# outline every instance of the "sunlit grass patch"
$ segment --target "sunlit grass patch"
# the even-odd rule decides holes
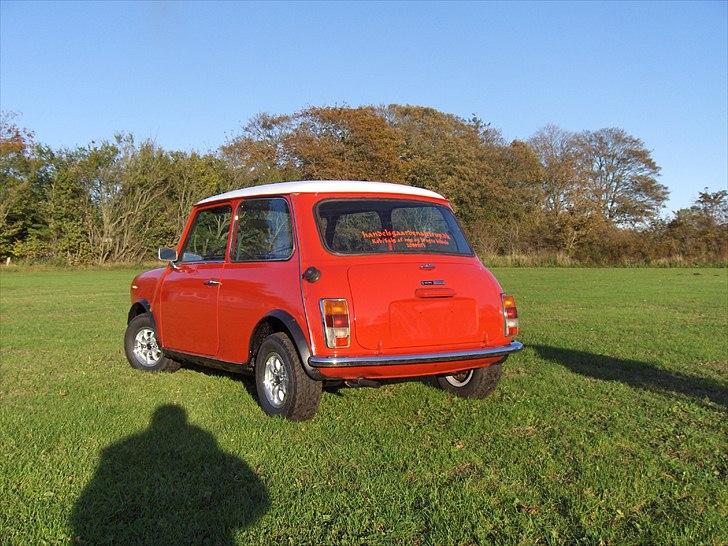
[[[728,272],[720,269],[581,269],[517,268],[494,270],[506,290],[517,295],[526,350],[508,360],[498,390],[486,401],[459,400],[418,380],[374,389],[342,389],[324,393],[318,415],[311,422],[295,423],[266,418],[255,402],[250,382],[230,375],[186,369],[174,374],[144,374],[129,368],[122,354],[131,270],[10,272],[0,277],[0,542],[15,544],[84,540],[93,543],[112,532],[116,541],[252,543],[399,543],[403,544],[494,543],[724,543],[728,541],[728,346]]]

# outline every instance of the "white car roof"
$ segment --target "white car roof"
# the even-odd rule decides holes
[[[445,199],[442,195],[422,188],[390,183],[361,181],[331,180],[329,181],[299,181],[270,184],[248,187],[235,190],[209,197],[198,202],[198,205],[217,201],[258,196],[300,193],[382,193],[403,194],[441,199]]]

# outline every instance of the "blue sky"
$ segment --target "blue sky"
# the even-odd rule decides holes
[[[476,114],[502,130],[506,138],[526,138],[548,122],[573,130],[618,126],[643,139],[663,169],[662,180],[673,192],[667,211],[688,205],[702,188],[725,189],[728,183],[728,3],[306,3],[39,3],[1,1],[0,6],[0,108],[22,114],[21,123],[34,131],[38,140],[54,146],[72,146],[110,137],[119,130],[130,131],[140,138],[152,138],[167,148],[214,150],[255,112],[289,113],[310,105],[410,103],[429,106],[464,116]]]

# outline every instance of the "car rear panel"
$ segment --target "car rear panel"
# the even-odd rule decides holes
[[[356,340],[362,348],[380,350],[444,346],[442,347],[488,345],[490,332],[502,333],[503,316],[498,304],[500,300],[500,287],[493,283],[476,258],[462,259],[455,263],[443,261],[380,263],[373,263],[349,267],[347,274],[352,298]]]
[[[313,355],[331,357],[425,354],[505,345],[511,341],[504,336],[504,319],[501,307],[501,286],[475,255],[455,255],[431,253],[387,253],[342,255],[327,249],[323,242],[315,218],[317,204],[332,196],[321,194],[300,194],[294,201],[297,229],[301,251],[301,272],[312,266],[321,272],[319,279],[313,282],[301,280],[302,293]],[[499,357],[473,361],[335,368],[319,368],[322,375],[333,378],[372,377],[408,377],[443,373],[489,365],[503,358]],[[352,344],[345,348],[328,348],[325,343],[320,303],[322,298],[345,298],[349,305]],[[377,198],[377,195],[345,194],[336,198]],[[447,205],[445,201],[432,199],[433,203]],[[412,196],[402,195],[402,199],[412,200]]]

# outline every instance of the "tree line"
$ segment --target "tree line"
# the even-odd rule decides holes
[[[6,113],[0,121],[0,257],[22,261],[72,264],[134,262],[152,259],[158,247],[175,245],[193,203],[205,197],[235,188],[292,180],[335,179],[378,180],[425,187],[445,195],[452,203],[474,247],[483,258],[499,255],[532,257],[535,263],[632,264],[725,264],[728,259],[728,190],[700,192],[695,204],[665,217],[662,213],[669,190],[659,182],[660,169],[642,140],[617,127],[573,132],[549,125],[526,140],[506,141],[498,130],[476,117],[467,119],[420,106],[391,105],[358,107],[310,107],[289,115],[258,114],[214,153],[167,150],[150,140],[138,142],[128,133],[72,149],[54,149],[35,140],[33,133]]]

